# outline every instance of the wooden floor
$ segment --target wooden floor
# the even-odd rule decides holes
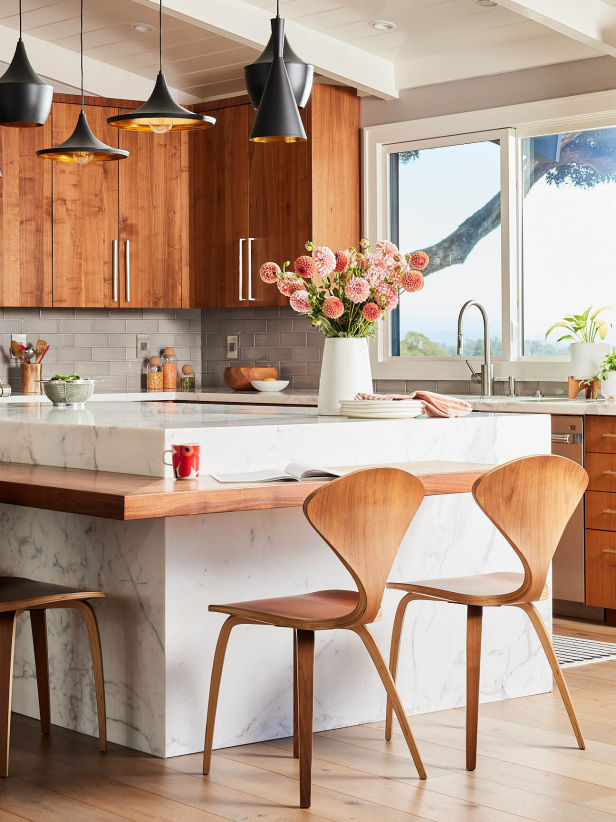
[[[558,693],[529,697],[480,706],[478,769],[472,775],[464,770],[464,710],[453,710],[412,718],[412,725],[428,771],[428,780],[420,784],[399,728],[390,744],[383,740],[382,722],[316,734],[313,773],[313,808],[298,810],[297,761],[291,758],[291,739],[215,751],[210,777],[201,775],[201,756],[196,754],[162,761],[111,744],[108,754],[99,754],[97,740],[55,727],[49,737],[40,736],[38,722],[15,715],[12,728],[11,777],[0,781],[0,822],[110,822],[127,819],[136,822],[215,822],[219,820],[278,822],[316,820],[371,822],[519,822],[524,819],[539,822],[616,822],[616,661],[574,668],[565,672],[588,743],[587,751],[578,751]],[[555,633],[585,634],[604,641],[616,640],[616,627],[590,626],[571,620],[556,620]]]

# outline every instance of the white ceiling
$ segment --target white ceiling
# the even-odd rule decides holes
[[[474,0],[281,0],[281,15],[288,19],[289,38],[296,51],[325,75],[386,97],[396,95],[397,89],[584,58],[603,53],[599,49],[540,22],[520,6],[552,3],[558,0],[509,0],[493,8],[482,7]],[[164,0],[163,33],[163,67],[171,86],[182,93],[185,102],[241,92],[244,88],[242,67],[258,54],[267,38],[268,19],[275,11],[274,0]],[[153,81],[158,70],[158,16],[156,0],[84,0],[85,89],[104,95],[107,72],[116,89],[135,79],[133,97],[145,97],[143,78]],[[47,62],[37,70],[50,74],[49,67],[58,63],[58,81],[78,85],[79,0],[23,0],[23,32],[37,41],[25,39],[32,63],[37,67],[37,47]],[[0,29],[18,29],[18,0],[0,0]],[[377,31],[369,23],[383,19],[396,24],[396,31]],[[7,60],[11,37],[0,37],[0,60]],[[148,35],[133,30],[132,23],[147,23],[155,28]],[[47,55],[45,44],[53,44],[54,61]],[[601,0],[601,6],[616,6],[616,0]],[[582,7],[595,0],[571,0]],[[56,59],[64,54],[72,55],[66,62]],[[370,73],[380,78],[371,85]]]

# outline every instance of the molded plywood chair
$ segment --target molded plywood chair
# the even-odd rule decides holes
[[[508,541],[522,562],[524,573],[492,573],[472,576],[405,583],[389,583],[386,587],[407,592],[398,606],[393,629],[390,662],[391,676],[396,679],[400,640],[406,608],[413,599],[467,604],[467,695],[466,718],[466,768],[474,771],[476,760],[482,620],[483,606],[516,606],[527,614],[538,635],[559,689],[580,748],[584,749],[585,743],[562,672],[554,651],[550,636],[538,611],[532,603],[546,599],[549,594],[546,581],[551,561],[565,527],[583,495],[588,483],[588,476],[584,469],[575,463],[559,456],[533,456],[512,461],[489,471],[475,482],[472,493],[479,506]],[[392,739],[392,709],[388,703],[386,722],[386,739]]]
[[[352,630],[361,638],[373,661],[396,713],[420,778],[425,779],[424,767],[392,678],[377,644],[367,625],[381,618],[380,608],[386,582],[400,544],[424,496],[424,487],[416,477],[399,469],[376,468],[359,471],[333,481],[313,492],[304,502],[304,514],[316,531],[320,534],[351,574],[358,590],[327,590],[306,594],[271,599],[210,606],[209,610],[229,614],[220,632],[214,659],[209,698],[203,772],[208,775],[210,769],[215,716],[225,652],[231,629],[239,624],[269,625],[292,628],[294,633],[294,756],[299,758],[300,786],[300,807],[310,807],[311,785],[313,699],[314,632],[338,628]]]
[[[101,650],[97,619],[88,599],[105,597],[103,593],[94,591],[89,592],[63,586],[17,577],[0,577],[0,777],[8,777],[11,705],[16,619],[24,611],[29,610],[32,630],[42,733],[50,733],[51,727],[46,617],[45,610],[52,608],[75,608],[83,614],[88,632],[92,654],[98,716],[100,751],[106,751],[106,728],[105,699]]]

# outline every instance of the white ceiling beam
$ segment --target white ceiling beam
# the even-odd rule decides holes
[[[85,56],[84,61],[84,85],[87,93],[105,97],[126,99],[145,100],[150,96],[153,88],[153,80],[115,67],[113,65]],[[31,63],[37,73],[59,83],[78,87],[80,80],[80,54],[40,39],[23,34],[23,40]],[[18,34],[15,30],[4,26],[0,26],[0,61],[8,63],[12,60],[17,42]],[[175,97],[180,103],[186,104],[198,102],[199,98],[184,92],[171,90]]]
[[[286,20],[287,36],[295,51],[307,62],[312,63],[320,74],[385,99],[398,98],[393,62],[295,22]],[[270,13],[241,0],[165,0],[165,13],[229,38],[237,42],[262,50],[271,35]],[[140,4],[152,8],[158,8],[158,0],[135,0]]]
[[[498,0],[499,6],[509,9],[608,55],[616,56],[616,9],[599,0]]]

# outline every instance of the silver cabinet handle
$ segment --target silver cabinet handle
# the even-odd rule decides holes
[[[129,240],[126,240],[125,253],[126,279],[126,302],[130,302],[131,297],[130,294],[130,247]]]
[[[616,433],[604,433],[601,435],[605,438],[616,438]]]
[[[239,301],[245,301],[242,295],[243,289],[243,246],[244,238],[240,238],[239,241]]]
[[[554,443],[571,444],[575,443],[575,434],[551,434],[551,441]]]
[[[608,509],[604,509],[603,512],[605,514],[616,514],[616,510]]]
[[[603,553],[616,554],[616,550],[612,549],[603,549]]]
[[[117,303],[118,299],[118,241],[114,239],[112,243],[113,253],[113,266],[112,301]]]
[[[251,267],[252,259],[251,255],[252,253],[251,249],[251,245],[255,238],[248,238],[248,301],[254,301],[257,299],[252,296],[252,272]]]

